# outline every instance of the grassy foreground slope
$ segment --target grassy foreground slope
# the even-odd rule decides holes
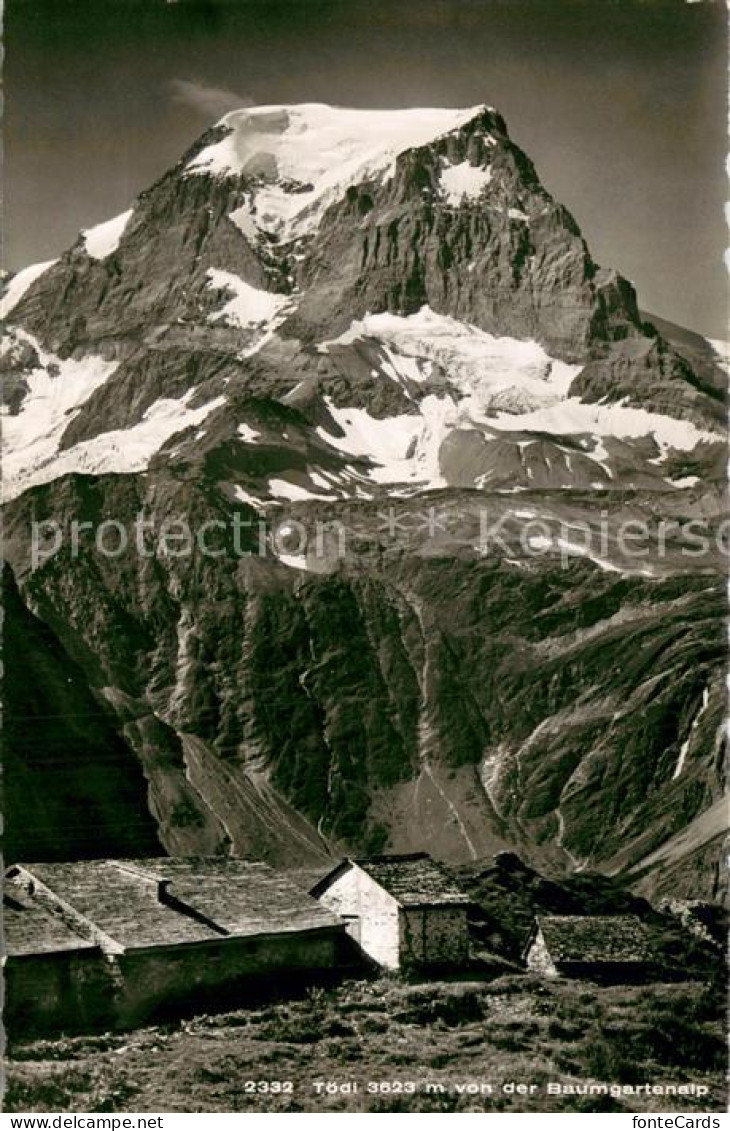
[[[574,1111],[703,1112],[725,1109],[724,993],[710,982],[608,988],[566,981],[544,983],[528,975],[505,974],[489,982],[409,982],[391,978],[345,983],[332,989],[315,988],[296,1000],[267,1002],[248,1009],[125,1033],[32,1042],[15,1047],[7,1064],[6,1111],[128,1112],[499,1111]],[[625,1094],[548,1094],[550,1082],[572,1088],[590,1085],[692,1084],[701,1089],[699,1097]],[[314,1086],[326,1082],[357,1084],[357,1092],[327,1094]],[[504,1084],[534,1085],[532,1094],[504,1092]],[[273,1091],[273,1081],[291,1083],[291,1091]]]

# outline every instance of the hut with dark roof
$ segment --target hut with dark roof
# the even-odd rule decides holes
[[[340,964],[347,941],[344,926],[327,908],[267,865],[225,858],[180,859],[158,858],[142,860],[107,860],[11,866],[5,877],[6,1023],[10,1032],[135,1025],[156,1014],[229,1005],[267,977],[307,977]]]
[[[462,965],[469,957],[468,898],[445,871],[425,853],[407,855],[388,855],[344,860],[313,887],[310,892],[325,906],[346,922],[348,932],[364,953],[379,966],[388,969],[397,969],[409,964],[421,967]]]
[[[538,916],[535,920],[523,953],[528,969],[548,977],[563,976],[614,981],[641,981],[651,972],[653,958],[648,931],[639,917],[628,915],[604,916]]]
[[[15,888],[3,897],[4,973],[4,1019],[6,1030],[11,1037],[17,1032],[43,1032],[63,1027],[63,1018],[69,1018],[68,1029],[95,1025],[99,1007],[105,998],[106,972],[101,949],[93,939],[79,934],[66,920],[46,911],[22,888]]]

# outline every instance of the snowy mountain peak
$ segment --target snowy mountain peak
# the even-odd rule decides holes
[[[14,495],[73,471],[134,473],[155,461],[202,460],[214,444],[234,463],[220,480],[256,499],[316,497],[446,487],[516,490],[544,487],[669,490],[695,483],[700,468],[714,469],[724,435],[723,378],[710,345],[686,358],[640,316],[633,287],[617,273],[597,268],[575,221],[545,190],[529,158],[510,141],[503,118],[488,107],[460,109],[356,110],[310,104],[259,107],[231,112],[123,214],[85,232],[57,262],[27,269],[9,281],[1,308],[9,320],[7,348],[0,361],[4,382],[5,488]]]
[[[200,151],[187,165],[188,174],[205,173],[217,176],[245,176],[258,183],[249,209],[240,209],[235,221],[248,236],[255,226],[288,241],[314,231],[328,205],[341,198],[348,186],[370,179],[386,180],[393,173],[395,158],[407,149],[421,146],[455,130],[482,115],[493,115],[495,129],[499,130],[501,121],[492,109],[483,105],[464,109],[418,108],[391,110],[361,110],[312,103],[289,106],[262,106],[230,112],[218,124],[217,129],[226,131],[223,137]]]

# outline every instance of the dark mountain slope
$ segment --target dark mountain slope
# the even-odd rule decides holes
[[[32,605],[56,630],[115,712],[152,786],[153,810],[167,851],[233,847],[238,853],[258,852],[275,827],[268,855],[322,854],[326,838],[334,848],[411,850],[423,846],[450,860],[468,859],[507,844],[559,871],[577,868],[627,869],[643,859],[719,799],[723,785],[724,590],[708,576],[626,577],[577,560],[565,566],[549,556],[516,564],[500,555],[475,555],[467,516],[440,549],[413,526],[406,548],[378,532],[377,505],[357,509],[358,536],[350,551],[318,573],[284,566],[268,542],[263,556],[238,556],[224,539],[219,557],[136,553],[130,527],[138,513],[154,516],[159,529],[165,518],[184,513],[194,527],[227,513],[215,484],[196,483],[160,472],[153,476],[66,480],[28,492],[8,509],[8,551]],[[130,524],[129,552],[106,559],[87,537],[72,559],[69,545],[32,574],[27,569],[29,519],[51,512],[65,524],[112,514]],[[409,504],[403,503],[399,520],[407,530]],[[287,803],[307,821],[294,821]]]
[[[21,599],[9,567],[5,568],[3,581],[4,631],[3,808],[5,816],[4,854],[6,863],[19,859],[68,859],[103,856],[127,856],[137,852],[154,856],[163,850],[147,805],[145,780],[136,756],[119,735],[119,720],[90,689],[86,672],[72,660],[50,628],[31,613]]]
[[[428,849],[450,861],[477,859],[506,845],[557,873],[593,870],[636,875],[645,887],[664,885],[668,871],[689,894],[715,893],[718,875],[695,864],[714,853],[724,777],[725,562],[716,537],[724,503],[725,419],[717,365],[694,341],[642,318],[630,283],[595,263],[574,220],[550,195],[494,110],[416,111],[417,140],[396,111],[373,114],[310,105],[237,111],[207,135],[121,217],[87,234],[16,295],[3,365],[7,388],[8,554],[20,590],[10,611],[16,642],[28,617],[60,650],[53,670],[38,677],[59,695],[65,655],[106,728],[84,741],[71,724],[54,741],[130,768],[129,797],[142,798],[167,852],[235,852],[287,863],[318,862],[329,849]],[[43,826],[63,845],[64,808],[48,798],[42,754],[24,749],[17,730],[9,766],[17,828]],[[137,545],[133,528],[140,514],[154,527],[183,518],[194,533],[213,523],[212,554]],[[32,570],[31,523],[54,520],[65,530],[63,549]],[[78,789],[114,832],[108,789],[118,770],[86,774]],[[346,527],[328,530],[320,549],[297,550],[276,528],[296,519],[310,536],[317,520]],[[112,558],[94,549],[93,531],[105,521],[123,525],[129,546]],[[707,552],[691,555],[675,527],[694,518],[707,521]],[[622,551],[620,531],[640,521],[651,545],[640,560]],[[521,535],[534,519],[559,533],[528,554]],[[483,546],[482,515],[507,520],[501,549]],[[69,540],[73,522],[89,523],[76,554]],[[243,519],[241,545],[231,544],[234,518]],[[676,531],[660,542],[667,517]]]

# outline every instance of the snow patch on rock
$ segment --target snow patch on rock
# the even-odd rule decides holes
[[[623,439],[638,439],[649,436],[654,438],[664,456],[670,451],[692,451],[703,441],[717,442],[717,434],[700,429],[692,423],[631,406],[621,402],[613,404],[591,404],[582,402],[575,398],[566,398],[553,405],[523,414],[511,415],[501,414],[490,423],[494,431],[535,430],[559,435],[591,434],[597,437],[615,437]],[[611,457],[603,448],[600,457],[606,461]],[[598,453],[586,453],[596,457]]]
[[[490,166],[484,168],[473,165],[466,161],[456,164],[451,164],[447,160],[439,176],[439,184],[447,203],[457,207],[464,199],[475,200],[482,194],[491,181],[492,171]]]
[[[43,349],[33,336],[19,329],[13,339],[26,341],[36,351],[40,364],[26,374],[28,390],[17,413],[11,416],[7,409],[3,409],[2,450],[4,496],[9,499],[34,483],[47,481],[63,473],[52,470],[62,436],[69,423],[96,389],[105,383],[119,365],[94,355],[79,360],[59,358]],[[3,344],[3,350],[11,349],[13,343],[9,337]]]
[[[187,175],[206,173],[222,177],[247,175],[260,181],[255,190],[255,221],[249,212],[231,214],[248,239],[252,233],[252,224],[287,241],[316,231],[326,207],[342,198],[348,186],[370,179],[386,179],[392,175],[395,159],[402,151],[425,144],[464,125],[486,108],[482,105],[465,109],[419,108],[391,110],[349,109],[311,103],[291,106],[271,105],[242,109],[228,114],[218,123],[229,131],[223,139],[205,148],[187,165]]]
[[[692,451],[701,441],[716,441],[716,435],[693,424],[619,402],[614,404],[588,404],[567,395],[570,385],[582,367],[552,359],[537,342],[493,336],[469,324],[435,313],[425,305],[418,313],[405,317],[388,313],[369,315],[355,322],[339,337],[318,347],[325,353],[330,345],[350,343],[366,338],[376,339],[403,358],[429,359],[440,366],[459,395],[460,419],[486,423],[495,431],[539,431],[560,435],[588,433],[632,439],[653,435],[662,450]],[[515,412],[495,404],[495,393],[513,395],[518,388],[522,394],[532,394],[533,406],[524,412]],[[418,368],[411,368],[408,376],[417,374]]]
[[[67,427],[93,392],[109,380],[120,363],[92,355],[79,359],[62,359],[44,350],[33,336],[23,331],[17,331],[37,352],[41,364],[27,374],[28,391],[17,414],[11,415],[4,409],[2,451],[4,497],[9,500],[32,486],[49,482],[69,473],[137,472],[146,468],[151,458],[167,440],[180,431],[200,423],[216,408],[226,402],[220,397],[199,408],[191,409],[187,405],[195,390],[189,390],[181,400],[160,399],[149,408],[140,422],[132,427],[106,432],[63,451],[59,450],[61,439]]]
[[[129,209],[117,216],[82,232],[87,252],[94,259],[101,260],[113,253],[118,247],[127,225],[133,214],[133,209]]]
[[[730,343],[719,339],[707,339],[715,354],[716,363],[722,368],[724,372],[730,375]]]
[[[330,345],[349,344],[369,338],[377,340],[385,350],[392,376],[421,382],[430,377],[434,366],[440,367],[452,387],[461,399],[461,414],[464,418],[486,419],[486,413],[505,404],[510,411],[530,405],[535,408],[555,403],[563,397],[581,367],[552,359],[537,342],[496,336],[446,315],[439,315],[425,305],[418,313],[406,317],[389,313],[370,314],[355,322],[338,338],[320,345],[320,350],[326,353]]]
[[[261,233],[250,205],[246,204],[235,210],[229,214],[229,218],[250,243],[255,243],[258,239]]]
[[[36,280],[58,261],[54,259],[28,266],[14,275],[8,284],[0,304],[0,318],[4,319],[19,302]]]
[[[308,564],[306,555],[297,555],[277,552],[276,555],[278,561],[288,567],[302,571],[308,571]]]
[[[211,268],[207,270],[208,286],[213,289],[230,293],[232,296],[222,309],[208,316],[208,322],[222,321],[243,329],[272,322],[288,303],[288,297],[259,289],[246,282],[238,276],[226,271]]]
[[[327,501],[334,499],[335,495],[329,494],[325,495],[320,493],[313,492],[302,486],[285,479],[271,478],[268,482],[268,487],[270,494],[278,498],[283,498],[293,502],[304,501],[313,499]]]
[[[696,475],[692,475],[674,479],[667,478],[666,481],[670,486],[680,489],[692,488],[698,485],[701,481],[700,477]]]
[[[487,440],[509,441],[521,449],[537,438],[554,437],[554,444],[565,453],[562,462],[570,473],[571,452],[580,451],[607,480],[594,476],[591,485],[601,489],[615,476],[614,459],[618,457],[607,440],[635,441],[652,436],[660,451],[655,463],[662,464],[670,451],[692,451],[703,441],[714,442],[718,437],[690,423],[624,404],[587,404],[567,394],[581,367],[551,358],[539,343],[491,335],[473,326],[425,308],[407,317],[389,313],[365,314],[336,339],[319,344],[319,351],[364,341],[381,347],[380,372],[401,384],[418,407],[418,414],[375,419],[362,409],[328,407],[345,436],[339,438],[320,428],[319,435],[341,451],[370,459],[369,479],[379,483],[417,483],[433,487],[443,485],[438,456],[441,443],[453,429],[476,429]],[[418,389],[437,372],[443,376],[445,395],[418,398]],[[495,473],[475,478],[475,486],[484,485]],[[546,474],[552,474],[548,454],[542,454]],[[573,437],[567,449],[560,438]]]
[[[265,505],[262,500],[252,494],[239,485],[233,486],[233,496],[236,501],[250,506],[259,513],[265,509]]]
[[[697,726],[709,703],[709,688],[707,685],[703,690],[701,705],[691,724],[688,736],[681,746],[677,762],[673,774],[673,780],[676,780],[681,774],[684,767],[694,733]]]
[[[94,437],[20,472],[12,481],[6,481],[6,497],[11,498],[34,485],[50,482],[69,473],[101,474],[118,473],[126,474],[144,471],[152,458],[167,441],[175,435],[201,422],[211,413],[225,404],[225,398],[219,397],[196,409],[186,407],[195,390],[191,390],[180,400],[161,398],[149,408],[140,422],[130,428],[113,430]]]
[[[368,477],[372,482],[383,484],[411,483],[433,488],[446,485],[439,470],[439,452],[442,441],[456,422],[455,404],[451,398],[429,395],[420,402],[418,415],[404,414],[380,419],[371,416],[364,408],[339,408],[327,401],[330,414],[344,435],[337,436],[320,427],[316,430],[321,439],[342,453],[368,459],[371,464]]]

